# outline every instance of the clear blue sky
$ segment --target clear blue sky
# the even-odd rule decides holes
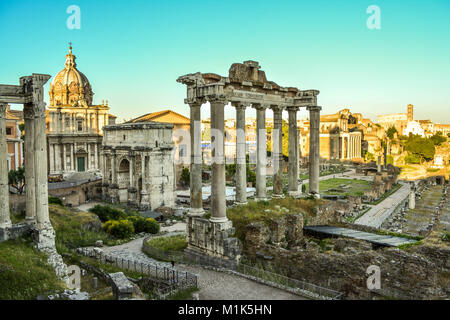
[[[112,113],[127,119],[146,113],[169,108],[188,116],[189,110],[184,104],[185,87],[175,81],[178,76],[196,71],[217,73],[226,76],[231,63],[252,59],[259,61],[268,78],[284,86],[295,86],[301,89],[317,89],[321,91],[319,101],[324,113],[334,113],[343,106],[372,118],[381,113],[405,112],[407,104],[414,103],[416,119],[428,119],[442,123],[450,123],[450,0],[333,1],[329,0],[292,1],[178,0],[152,1],[81,0],[77,1],[15,0],[0,2],[0,83],[17,83],[19,76],[35,73],[46,73],[53,76],[63,68],[69,40],[73,42],[73,49],[80,70],[89,78],[95,94],[93,102],[100,103],[102,99],[109,99]],[[66,27],[67,7],[74,4],[81,8],[81,30],[70,30]],[[366,27],[367,7],[374,4],[381,8],[381,30],[370,30]],[[228,115],[232,115],[232,108],[227,108]]]

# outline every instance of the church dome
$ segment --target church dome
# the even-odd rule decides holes
[[[76,68],[76,56],[72,54],[72,46],[69,47],[69,52],[66,56],[65,68],[58,73],[51,82],[49,94],[50,96],[50,106],[67,105],[92,106],[93,94],[91,86],[86,76]]]

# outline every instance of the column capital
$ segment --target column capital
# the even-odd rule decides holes
[[[288,112],[298,112],[300,108],[301,107],[295,106],[289,106],[286,108]]]
[[[202,98],[193,98],[191,99],[185,99],[185,103],[189,105],[191,107],[201,107],[206,101],[206,99]]]
[[[244,110],[246,109],[248,105],[246,103],[239,101],[231,101],[231,105],[237,109],[244,109]]]
[[[319,112],[323,109],[322,108],[321,106],[308,106],[307,109],[308,111],[313,112]]]
[[[263,105],[259,103],[254,103],[253,105],[252,103],[252,108],[256,109],[257,110],[265,110],[267,109],[267,105]]]
[[[212,94],[214,95],[209,95],[206,97],[208,102],[213,103],[223,103],[221,104],[226,105],[228,102],[228,100],[225,95],[221,94]]]
[[[270,109],[272,109],[274,113],[277,112],[282,112],[284,109],[284,107],[279,105],[270,105]]]
[[[0,102],[0,118],[6,118],[6,112],[8,104],[3,102]]]

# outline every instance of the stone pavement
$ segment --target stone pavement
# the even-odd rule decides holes
[[[213,299],[218,300],[279,300],[305,300],[306,298],[278,289],[249,280],[236,275],[232,275],[221,272],[205,269],[199,266],[190,266],[178,264],[174,268],[181,271],[188,271],[199,275],[199,296],[201,300]],[[143,237],[121,245],[101,248],[104,253],[115,257],[122,258],[134,261],[156,265],[159,267],[164,267],[171,268],[171,264],[155,260],[141,252]],[[180,234],[179,232],[174,232],[163,235],[165,236]]]
[[[307,300],[306,298],[278,289],[252,281],[242,277],[221,272],[215,271],[197,266],[193,266],[179,265],[178,268],[194,273],[199,274],[199,296],[200,300]]]
[[[410,192],[410,185],[402,182],[398,182],[403,186],[393,194],[378,204],[373,206],[369,211],[355,221],[356,224],[364,225],[379,228],[385,220],[389,217],[399,204],[403,201],[409,196]]]

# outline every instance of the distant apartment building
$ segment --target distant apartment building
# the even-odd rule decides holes
[[[16,170],[20,167],[24,167],[23,142],[21,135],[21,131],[19,127],[20,124],[23,123],[23,111],[11,110],[8,104],[6,111],[6,127],[7,149],[7,170]]]

